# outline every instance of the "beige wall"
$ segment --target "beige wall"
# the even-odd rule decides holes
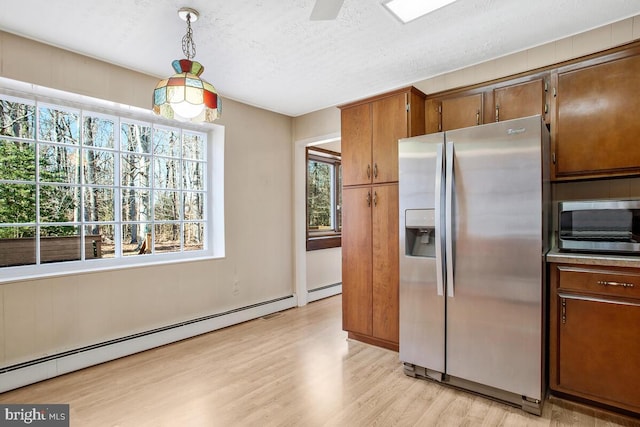
[[[226,257],[221,259],[135,268],[0,284],[0,367],[170,324],[293,294],[292,237],[292,143],[292,118],[224,99],[223,119],[218,122],[225,127],[225,179]],[[155,78],[11,35],[0,31],[0,76],[149,109],[152,91],[157,82]]]
[[[466,68],[414,83],[416,87],[428,94],[496,79],[550,65],[600,51],[633,41],[640,38],[640,16],[636,16],[580,34],[499,58],[488,61]]]

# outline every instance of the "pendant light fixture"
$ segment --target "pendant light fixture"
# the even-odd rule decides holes
[[[187,22],[187,31],[182,40],[182,49],[186,59],[174,60],[172,66],[176,73],[172,76],[159,82],[154,91],[153,98],[153,109],[154,113],[170,119],[195,122],[206,122],[210,123],[220,117],[221,111],[221,101],[214,87],[209,83],[199,77],[204,72],[204,67],[198,62],[191,59],[195,57],[196,50],[192,35],[191,23],[198,19],[199,13],[195,9],[187,8],[181,8],[178,12],[179,17]]]

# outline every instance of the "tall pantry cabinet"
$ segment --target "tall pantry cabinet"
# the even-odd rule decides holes
[[[347,331],[350,338],[391,349],[398,350],[399,328],[398,285],[399,279],[398,226],[398,139],[423,134],[425,130],[424,94],[413,87],[409,87],[346,105],[341,106],[341,145],[343,190],[342,195],[342,247],[343,329]]]

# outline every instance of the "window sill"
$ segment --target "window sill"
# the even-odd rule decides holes
[[[341,235],[332,235],[330,236],[325,236],[311,237],[307,238],[306,246],[306,250],[309,251],[326,249],[330,248],[341,247]]]
[[[86,274],[145,267],[157,265],[162,265],[192,262],[224,258],[224,255],[216,255],[207,250],[190,252],[186,257],[184,253],[177,257],[173,254],[156,255],[152,258],[139,259],[135,257],[116,258],[99,260],[72,261],[40,265],[36,270],[34,265],[30,265],[11,267],[3,267],[0,271],[0,285],[16,282],[81,274]]]

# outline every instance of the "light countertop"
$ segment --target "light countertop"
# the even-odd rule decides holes
[[[546,258],[547,262],[560,263],[565,263],[589,265],[594,265],[620,267],[627,267],[640,268],[640,256],[610,254],[606,255],[602,254],[597,254],[573,252],[563,252],[554,247],[547,253]]]

